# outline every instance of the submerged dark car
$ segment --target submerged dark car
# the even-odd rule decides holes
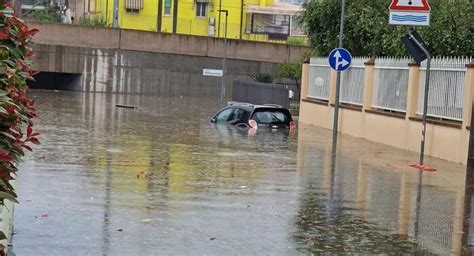
[[[271,104],[257,105],[246,103],[234,102],[230,102],[227,107],[225,107],[212,117],[210,121],[213,123],[227,123],[242,128],[266,128],[277,129],[282,128],[291,129],[295,126],[290,113],[289,110],[278,105]]]

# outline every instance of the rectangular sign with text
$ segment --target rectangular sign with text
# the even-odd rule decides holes
[[[222,77],[223,76],[223,72],[222,70],[214,69],[203,69],[203,75],[206,76]]]

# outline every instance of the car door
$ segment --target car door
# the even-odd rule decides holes
[[[213,122],[216,123],[225,123],[229,121],[232,117],[232,116],[234,109],[233,107],[229,107],[222,110],[218,113],[217,113],[213,119]]]
[[[246,124],[247,124],[248,120],[249,112],[246,110],[242,108],[236,107],[233,112],[229,118],[228,122],[233,125]]]

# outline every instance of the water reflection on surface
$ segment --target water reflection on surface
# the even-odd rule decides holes
[[[37,127],[42,133],[42,145],[24,161],[18,181],[18,191],[22,203],[16,208],[14,250],[17,255],[112,255],[209,254],[288,255],[327,252],[454,254],[467,253],[469,241],[469,218],[470,202],[465,195],[465,166],[427,158],[427,164],[438,168],[439,172],[423,174],[423,184],[419,184],[418,171],[404,167],[417,160],[417,155],[381,145],[345,136],[340,139],[336,161],[332,163],[329,131],[301,125],[297,134],[288,132],[258,132],[254,134],[227,126],[213,126],[206,120],[218,109],[218,101],[200,98],[165,98],[127,95],[34,91],[31,95],[36,99],[40,116]],[[115,104],[136,105],[137,109],[116,108]]]

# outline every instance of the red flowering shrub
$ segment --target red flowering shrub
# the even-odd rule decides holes
[[[14,178],[14,174],[17,170],[17,166],[24,154],[25,150],[32,151],[28,143],[39,144],[38,136],[39,134],[33,131],[33,127],[32,118],[36,116],[36,112],[33,106],[33,101],[24,94],[27,88],[26,81],[32,78],[31,62],[26,58],[32,55],[32,50],[27,46],[32,37],[37,31],[36,29],[29,30],[26,24],[22,21],[15,17],[14,12],[10,6],[0,3],[0,205],[7,199],[16,202],[17,196],[10,182]],[[3,232],[0,236],[4,237]]]

